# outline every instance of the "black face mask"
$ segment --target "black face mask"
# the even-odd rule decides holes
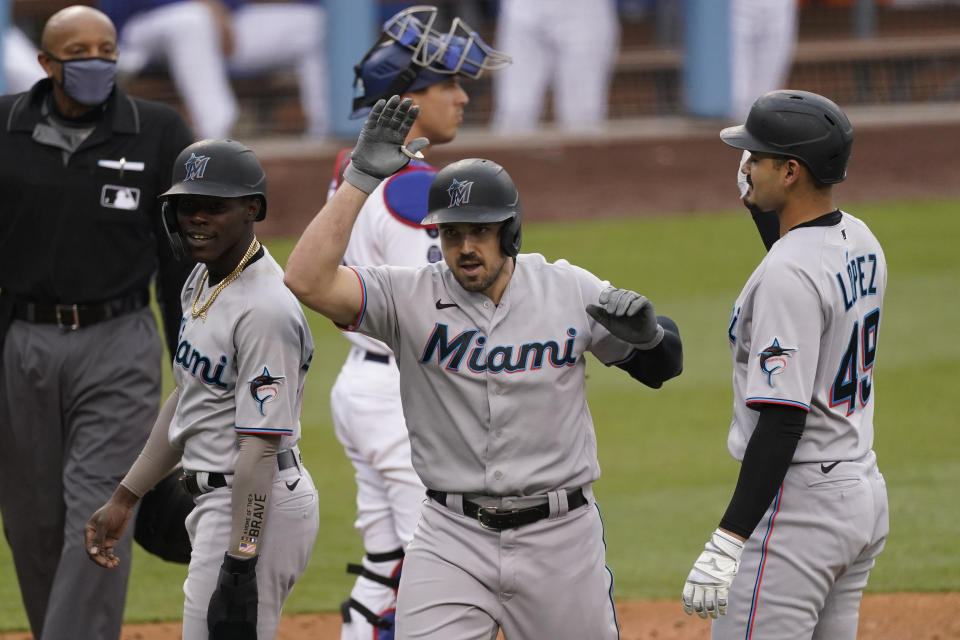
[[[60,63],[63,69],[63,77],[62,88],[71,98],[80,104],[87,106],[95,106],[101,104],[108,98],[114,87],[116,71],[116,61],[104,58],[95,57],[72,59],[60,59],[46,52],[49,58]]]

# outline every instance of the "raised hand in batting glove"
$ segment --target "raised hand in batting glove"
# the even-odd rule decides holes
[[[716,529],[688,575],[682,594],[683,609],[688,614],[695,612],[702,618],[710,617],[715,618],[726,613],[729,589],[738,570],[744,543],[726,532]]]
[[[664,329],[658,323],[652,303],[644,296],[630,290],[620,289],[610,286],[603,290],[599,295],[598,304],[587,304],[586,312],[615,336],[643,350],[651,349],[657,346],[663,338]]]
[[[417,138],[411,141],[409,145],[404,146],[404,142],[419,112],[419,106],[412,106],[412,100],[408,98],[401,101],[396,95],[386,101],[381,99],[374,105],[363,126],[356,145],[351,154],[351,161],[344,171],[343,178],[365,193],[371,193],[383,179],[404,168],[412,158],[424,158],[420,151],[430,143],[427,138]]]
[[[208,607],[207,620],[210,640],[257,640],[258,591],[255,567],[259,556],[248,559],[237,559],[225,553],[220,572],[217,586],[213,593]]]

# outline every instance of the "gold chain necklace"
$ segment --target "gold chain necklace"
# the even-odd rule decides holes
[[[258,240],[254,237],[246,252],[234,270],[215,287],[209,297],[198,310],[198,303],[205,284],[208,278],[208,270],[201,276],[195,297],[193,301],[191,313],[195,320],[198,316],[205,324],[208,310],[222,290],[237,278],[241,273],[248,262],[259,250],[261,246]]]

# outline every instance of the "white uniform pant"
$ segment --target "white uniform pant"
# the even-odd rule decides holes
[[[393,358],[387,363],[365,359],[365,350],[353,347],[331,391],[331,410],[336,434],[354,467],[357,486],[357,517],[355,526],[362,536],[364,548],[369,553],[384,553],[408,546],[420,515],[420,506],[426,491],[412,466],[409,440],[400,400],[399,373]],[[392,588],[358,576],[350,596],[378,615],[395,608],[396,594]],[[366,619],[354,611],[351,623],[343,625],[342,640],[371,639],[373,631]],[[394,572],[397,562],[371,563],[365,558],[362,564],[375,573],[388,577]]]
[[[760,95],[773,90],[784,89],[789,75],[797,38],[797,0],[731,0],[730,15],[731,43],[731,117],[739,122],[745,119],[753,103]]]
[[[606,565],[602,520],[588,487],[583,489],[589,503],[566,513],[566,503],[559,500],[550,517],[518,528],[499,531],[483,529],[477,519],[464,516],[455,496],[447,495],[448,508],[429,498],[424,501],[421,520],[407,552],[398,595],[396,640],[493,640],[499,627],[507,639],[616,640],[619,635],[613,600],[613,574]],[[496,506],[503,508],[524,508],[526,499],[502,499]]]
[[[884,480],[877,467],[875,454],[871,451],[858,461],[844,461],[824,473],[820,463],[794,464],[790,466],[780,491],[761,522],[745,544],[740,568],[730,590],[727,613],[713,622],[711,640],[775,639],[782,640],[856,640],[861,595],[877,556],[882,551],[889,529],[887,496]]]
[[[210,8],[204,2],[178,2],[136,14],[124,26],[120,35],[119,73],[132,75],[143,69],[154,58],[164,58],[188,112],[193,129],[199,138],[224,138],[229,136],[237,116],[237,102],[229,81],[229,74],[258,72],[284,66],[295,67],[299,78],[301,102],[308,124],[307,134],[316,137],[326,134],[329,127],[327,74],[324,38],[326,15],[322,7],[313,4],[293,3],[248,4],[234,12],[232,21],[233,51],[229,60],[223,56],[220,37]]]
[[[284,602],[300,576],[306,569],[319,527],[318,497],[311,476],[303,466],[299,465],[278,472],[273,485],[271,500],[266,521],[266,532],[259,544],[260,557],[256,566],[259,603],[257,633],[258,640],[269,640],[275,637]],[[197,496],[195,508],[186,519],[186,526],[192,545],[191,559],[184,588],[183,640],[206,640],[209,636],[207,624],[207,609],[218,580],[220,568],[229,542],[232,519],[231,505],[232,491],[228,486]],[[288,489],[287,483],[293,484],[299,478],[292,490]]]
[[[543,108],[547,88],[552,86],[554,110],[559,126],[569,130],[590,130],[602,126],[607,114],[609,89],[615,57],[619,47],[619,25],[614,0],[501,0],[497,31],[497,49],[513,57],[513,64],[493,74],[494,101],[493,128],[500,133],[529,131],[536,127]]]

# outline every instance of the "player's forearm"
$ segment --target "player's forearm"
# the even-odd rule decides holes
[[[248,559],[258,555],[267,524],[267,515],[272,493],[273,480],[277,472],[276,456],[278,452],[280,436],[268,436],[244,434],[238,436],[239,453],[235,469],[232,490],[232,522],[230,539],[227,553],[231,556],[240,559]]]
[[[657,321],[663,329],[663,338],[656,347],[646,350],[637,350],[632,358],[618,367],[626,371],[635,379],[652,388],[659,388],[668,380],[679,375],[682,371],[683,365],[682,343],[676,323],[670,318],[666,316],[657,316]]]
[[[720,524],[721,528],[744,538],[749,537],[776,495],[794,455],[805,426],[806,411],[801,408],[769,405],[762,405],[760,418],[746,449],[734,494]]]
[[[340,268],[357,215],[368,195],[348,182],[344,182],[310,223],[295,246],[286,265],[284,282],[303,304],[337,322],[347,324],[355,318],[360,309],[361,297],[354,289],[359,287],[356,276],[348,270]]]
[[[178,390],[174,389],[161,408],[144,448],[120,484],[138,498],[142,497],[170,472],[181,459],[182,453],[169,444],[168,432],[179,400]]]

